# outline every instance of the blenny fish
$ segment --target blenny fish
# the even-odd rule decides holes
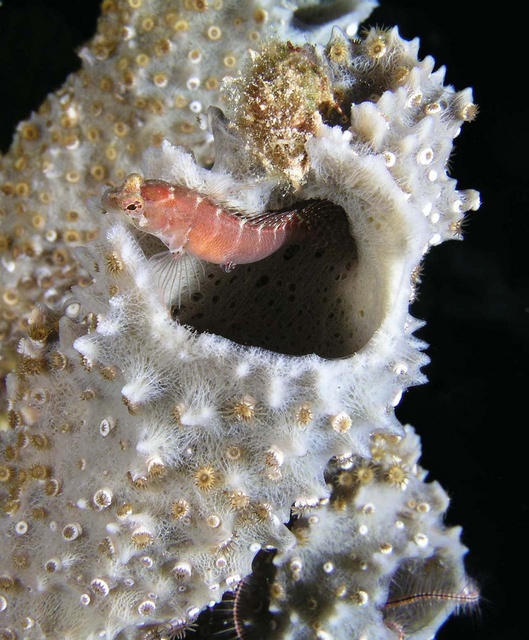
[[[229,271],[237,265],[257,262],[269,256],[285,246],[296,243],[312,243],[323,246],[349,232],[347,222],[342,208],[328,200],[311,199],[298,202],[283,209],[261,213],[250,213],[239,211],[216,202],[211,198],[192,189],[160,180],[145,179],[138,174],[130,174],[120,186],[108,189],[102,197],[103,207],[108,210],[118,210],[124,213],[137,228],[156,237],[167,246],[171,258],[179,259],[187,254],[206,262],[221,265],[225,271]]]

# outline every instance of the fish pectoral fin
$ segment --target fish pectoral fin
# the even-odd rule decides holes
[[[154,277],[154,282],[160,293],[164,304],[170,306],[175,304],[180,307],[184,299],[190,298],[192,294],[200,290],[200,276],[205,271],[202,262],[197,258],[183,250],[172,252],[168,250],[155,254],[149,258]]]

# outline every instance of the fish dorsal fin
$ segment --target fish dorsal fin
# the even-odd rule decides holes
[[[318,199],[310,199],[297,202],[292,205],[278,210],[266,212],[252,216],[244,217],[246,224],[263,228],[283,228],[288,227],[292,241],[299,242],[314,242],[318,244],[327,244],[340,241],[344,234],[350,233],[346,214],[343,208],[330,200]]]

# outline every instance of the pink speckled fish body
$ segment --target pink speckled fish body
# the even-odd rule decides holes
[[[316,239],[322,235],[322,222],[329,214],[336,215],[337,206],[326,201],[308,200],[286,209],[251,216],[236,212],[191,189],[159,180],[143,180],[138,174],[133,174],[120,186],[107,192],[102,199],[106,208],[117,208],[131,217],[139,228],[158,237],[174,255],[178,255],[187,252],[204,261],[224,265],[246,264],[262,260],[288,244]]]

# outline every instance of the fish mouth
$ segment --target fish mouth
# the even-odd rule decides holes
[[[118,210],[119,208],[117,204],[115,195],[116,189],[114,188],[108,188],[103,194],[101,198],[102,207],[108,212]]]

